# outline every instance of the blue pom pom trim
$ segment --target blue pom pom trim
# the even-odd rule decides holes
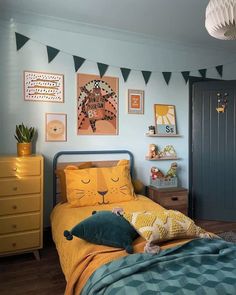
[[[69,232],[71,231],[65,230],[64,232],[64,236],[65,236],[67,240],[72,240],[73,239],[73,235]]]

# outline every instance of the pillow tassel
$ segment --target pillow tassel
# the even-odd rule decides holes
[[[65,236],[67,240],[72,240],[73,239],[73,235],[69,232],[71,231],[65,230],[64,232],[64,236]]]

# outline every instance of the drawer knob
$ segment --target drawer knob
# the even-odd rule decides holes
[[[17,187],[13,187],[13,190],[16,191],[17,191]]]
[[[16,229],[18,227],[16,226],[18,225],[14,224],[13,223],[12,228]]]
[[[12,243],[12,247],[16,247],[16,243]]]
[[[11,170],[16,171],[17,171],[17,168],[15,167]]]
[[[172,199],[170,200],[174,201],[178,201],[178,197],[176,196],[174,196],[170,198]]]
[[[15,205],[12,206],[13,209],[17,209],[17,206]]]

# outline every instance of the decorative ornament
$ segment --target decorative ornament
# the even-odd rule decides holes
[[[225,40],[236,40],[236,0],[210,0],[206,9],[206,13],[205,26],[209,34],[214,37],[218,39]]]
[[[163,150],[159,153],[160,158],[176,158],[177,156],[176,152],[173,146],[171,145],[166,145]]]
[[[216,109],[217,112],[220,113],[224,113],[227,105],[227,101],[228,93],[224,93],[224,96],[221,95],[221,93],[217,93],[217,99],[218,107]]]

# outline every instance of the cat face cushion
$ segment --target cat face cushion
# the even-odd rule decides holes
[[[66,185],[67,197],[68,201],[71,205],[75,207],[80,206],[85,206],[100,205],[120,202],[132,200],[135,198],[134,190],[132,184],[130,174],[130,170],[128,165],[122,163],[118,163],[118,165],[113,167],[96,168],[92,168],[79,170],[65,170],[66,180]]]

